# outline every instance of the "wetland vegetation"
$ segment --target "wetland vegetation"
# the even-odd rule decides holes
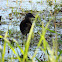
[[[11,0],[4,1],[6,0],[2,0],[1,2],[0,0],[0,20],[1,18],[0,23],[0,61],[3,62],[62,62],[62,1],[60,0],[35,0],[37,1],[33,0],[13,0],[9,1]],[[20,23],[24,18],[27,13],[33,13],[35,17],[32,21],[31,20],[32,24],[30,31],[28,35],[27,39],[26,41],[26,37],[24,34],[23,36],[20,30]]]

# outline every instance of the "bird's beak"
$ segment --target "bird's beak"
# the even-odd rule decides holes
[[[35,18],[34,15],[33,18]]]

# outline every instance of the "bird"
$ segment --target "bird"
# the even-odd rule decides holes
[[[1,21],[1,17],[0,15],[0,19]]]
[[[26,35],[26,39],[27,37],[28,32],[29,33],[32,23],[31,22],[31,18],[35,18],[32,13],[28,13],[25,15],[25,19],[21,21],[23,22],[20,23],[20,30],[23,35]]]
[[[1,17],[3,16],[0,16],[0,26],[1,24]]]

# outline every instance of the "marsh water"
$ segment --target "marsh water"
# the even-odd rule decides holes
[[[24,1],[18,0],[0,0],[0,16],[2,16],[1,20],[0,31],[0,35],[4,36],[6,31],[9,30],[9,34],[11,37],[7,39],[11,39],[10,40],[13,38],[20,43],[21,46],[24,50],[25,46],[23,44],[22,46],[23,40],[25,42],[26,41],[26,37],[24,35],[24,38],[20,31],[20,26],[19,28],[20,23],[24,17],[27,11],[28,12],[33,11],[34,16],[35,15],[40,11],[43,12],[38,15],[41,17],[41,21],[45,22],[44,23],[45,26],[48,21],[45,21],[49,19],[47,18],[52,16],[49,16],[50,10],[54,11],[54,5],[50,6],[48,5],[47,0],[31,0],[33,1],[29,0],[22,0]],[[32,57],[33,56],[36,46],[40,38],[39,33],[38,35],[38,30],[40,33],[42,28],[39,26],[37,25],[41,24],[39,20],[38,20],[35,25],[34,30],[34,39],[30,40],[32,41],[31,46],[29,49],[29,53]],[[52,40],[50,39],[54,38],[55,34],[56,33],[52,33],[52,37],[52,38],[47,35],[50,35],[51,33],[48,31],[46,34],[46,38],[50,45],[51,45]],[[11,49],[8,48],[10,47],[6,47],[6,51],[5,58],[10,57],[12,56],[10,55],[14,52],[12,52]],[[59,12],[56,16],[56,21],[61,22],[62,22],[62,12]],[[38,51],[38,52],[36,56],[36,57],[40,58],[40,56],[43,55],[41,58],[43,58],[44,54],[43,51],[42,52],[39,48]],[[60,23],[60,25],[56,27],[58,33],[61,34],[62,34],[62,26]],[[56,0],[56,3],[54,0],[53,3],[58,5],[61,4],[61,0]],[[49,28],[52,30],[54,30],[54,24],[52,24]],[[14,49],[18,52],[16,53],[20,53],[18,54],[21,55],[21,53],[19,49],[17,48]],[[1,41],[0,44],[1,48],[3,48],[3,44]],[[56,36],[59,38],[57,39],[61,39],[60,35]],[[62,46],[58,47],[61,49],[62,49]],[[46,61],[48,59],[45,55]],[[62,8],[62,7],[57,6],[59,7],[57,8]],[[8,55],[8,51],[9,49],[9,53]],[[44,14],[45,17],[43,17]],[[35,57],[34,60],[36,60]],[[15,62],[17,62],[16,60]]]

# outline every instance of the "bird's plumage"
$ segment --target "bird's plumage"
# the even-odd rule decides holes
[[[27,33],[29,33],[32,23],[31,24],[31,19],[29,18],[34,18],[34,17],[31,13],[27,13],[24,20],[22,20],[22,22],[20,24],[20,29],[23,35],[27,35]]]

